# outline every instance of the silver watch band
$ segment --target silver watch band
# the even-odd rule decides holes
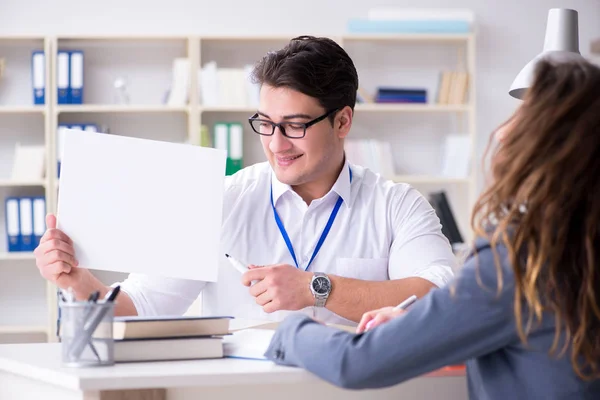
[[[327,298],[325,297],[315,297],[315,307],[324,307],[326,303]]]

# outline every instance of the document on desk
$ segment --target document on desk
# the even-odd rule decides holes
[[[72,238],[79,267],[93,269],[216,282],[220,250],[220,238],[226,156],[224,151],[205,147],[90,132],[66,130],[64,136],[56,226]]]
[[[266,360],[265,354],[270,344],[275,331],[270,329],[256,329],[250,328],[233,332],[232,335],[224,336],[223,341],[223,348],[224,356],[230,358],[256,359],[261,360]]]

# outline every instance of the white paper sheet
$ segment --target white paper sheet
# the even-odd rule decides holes
[[[217,278],[226,155],[224,151],[196,146],[89,132],[69,130],[65,132],[57,213],[58,227],[73,239],[77,259],[83,268],[154,275],[214,282]]]

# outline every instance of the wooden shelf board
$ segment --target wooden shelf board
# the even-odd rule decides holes
[[[81,105],[60,105],[55,108],[57,113],[152,113],[187,112],[190,108],[187,106],[178,106],[176,107],[164,105],[104,105],[100,104],[96,105],[90,104],[83,104]]]
[[[35,260],[35,256],[34,256],[33,252],[0,252],[0,261],[6,261],[27,260]]]

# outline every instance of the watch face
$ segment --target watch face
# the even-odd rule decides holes
[[[313,289],[315,293],[320,295],[324,295],[330,292],[331,287],[330,282],[327,278],[323,277],[317,277],[313,280],[312,285]]]

